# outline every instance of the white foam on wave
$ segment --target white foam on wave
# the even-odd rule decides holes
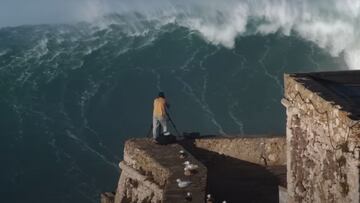
[[[349,67],[353,69],[360,67],[360,0],[235,0],[184,0],[180,1],[162,0],[154,0],[150,2],[145,0],[82,0],[78,2],[61,2],[61,8],[69,8],[60,16],[66,16],[66,22],[70,19],[77,21],[86,21],[94,23],[96,27],[105,29],[114,24],[127,25],[127,35],[132,36],[143,36],[148,34],[151,30],[160,28],[170,23],[174,23],[188,28],[197,32],[206,40],[216,45],[222,45],[229,48],[233,48],[237,37],[246,34],[261,34],[265,35],[277,32],[287,35],[295,33],[304,39],[315,43],[320,47],[326,50],[333,56],[343,55]],[[45,43],[39,45],[39,56],[46,53],[46,49],[41,49]],[[45,4],[50,8],[46,9],[51,11],[60,4]],[[118,16],[114,18],[102,17],[116,12]],[[23,22],[35,23],[24,18]],[[49,20],[55,16],[49,16]],[[58,12],[52,15],[59,15]],[[37,23],[46,23],[47,21]]]
[[[30,53],[33,55],[30,57],[34,57],[38,59],[41,58],[41,57],[46,55],[49,51],[48,46],[47,48],[48,42],[48,38],[41,38],[43,39],[39,40],[37,45],[31,50],[30,50],[29,54]]]
[[[136,13],[137,15],[131,14],[132,20],[128,20],[124,23],[130,23],[135,33],[143,33],[144,27],[139,26],[142,21],[137,19],[139,15],[143,18],[154,21],[162,22],[161,24],[172,22],[196,31],[208,41],[216,45],[222,45],[229,48],[234,48],[236,37],[246,34],[261,34],[265,35],[277,32],[287,35],[295,33],[304,39],[315,43],[320,47],[326,50],[334,57],[344,54],[348,66],[353,69],[360,67],[360,1],[356,0],[320,0],[316,1],[308,0],[231,0],[224,1],[208,0],[188,0],[180,1],[158,0],[152,1],[151,5],[143,0],[131,1],[123,1],[117,2],[110,0],[103,2],[99,8],[108,12],[118,12],[125,15],[132,13]],[[256,22],[254,30],[248,30],[249,21]],[[94,16],[99,16],[98,10]]]

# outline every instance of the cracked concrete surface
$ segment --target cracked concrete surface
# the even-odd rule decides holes
[[[338,105],[339,95],[328,89],[326,84],[318,81],[312,77],[296,75],[285,75],[285,97],[282,102],[287,110],[287,144],[288,148],[287,159],[287,164],[288,202],[359,202],[359,138],[360,126],[357,120],[349,119],[350,112],[345,111],[343,107],[345,103]]]

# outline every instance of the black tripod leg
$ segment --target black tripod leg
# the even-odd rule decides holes
[[[166,113],[167,117],[171,124],[175,130],[178,136],[180,136],[180,134],[177,129],[176,126],[171,118],[169,113],[167,111]]]
[[[150,128],[147,134],[148,139],[149,138],[153,137],[151,136],[152,134],[153,125],[151,123]]]

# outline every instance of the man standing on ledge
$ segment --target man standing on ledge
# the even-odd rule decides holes
[[[166,101],[164,92],[159,92],[158,97],[154,100],[153,119],[153,138],[156,139],[158,138],[158,130],[160,123],[163,130],[163,135],[170,135],[170,134],[167,130],[167,109],[169,106],[167,102]]]

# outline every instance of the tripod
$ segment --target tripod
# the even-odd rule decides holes
[[[177,134],[177,136],[180,136],[180,134],[178,130],[177,129],[175,124],[171,118],[169,113],[166,111],[166,114],[168,119],[172,125]]]
[[[178,131],[176,126],[172,119],[171,119],[170,115],[166,110],[166,113],[168,121],[169,121],[176,132],[177,136],[181,136],[180,135],[179,131]],[[151,137],[152,133],[151,135],[153,127],[153,126],[151,123],[150,128],[147,134],[147,137]]]

